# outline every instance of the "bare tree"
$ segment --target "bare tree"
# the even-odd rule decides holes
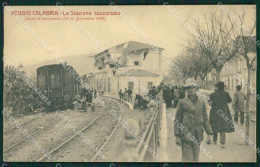
[[[179,82],[186,80],[186,79],[195,76],[196,78],[196,74],[194,72],[194,67],[193,63],[191,59],[191,56],[187,55],[184,55],[187,53],[183,53],[182,56],[177,56],[173,61],[174,66],[171,69],[170,74],[174,76]]]
[[[185,80],[188,78],[192,78],[196,79],[199,77],[203,80],[205,80],[205,78],[207,75],[207,74],[211,69],[211,65],[209,59],[205,56],[201,55],[199,51],[198,52],[198,48],[190,46],[188,46],[184,48],[184,49],[181,56],[176,57],[173,62],[177,68],[172,68],[171,72],[170,70],[171,75],[175,76],[175,78],[177,78],[180,80]]]
[[[231,24],[229,24],[228,19],[223,18],[223,14],[222,11],[217,10],[217,11],[211,13],[208,17],[204,14],[203,20],[195,20],[195,33],[191,33],[192,37],[190,41],[188,42],[193,44],[197,47],[200,52],[201,56],[206,56],[210,61],[210,65],[215,69],[217,73],[216,80],[220,82],[220,74],[223,67],[225,63],[235,56],[236,56],[236,52],[238,49],[238,45],[234,45],[234,39],[230,38],[233,37],[234,36],[233,32],[234,26]],[[223,37],[221,31],[225,31],[225,33],[229,34],[229,38],[225,39]],[[218,58],[221,57],[222,61],[223,62],[219,63]],[[227,45],[228,42],[231,45]]]
[[[229,22],[234,28],[234,32],[237,36],[236,41],[239,41],[235,44],[240,48],[237,50],[237,54],[241,56],[245,59],[246,63],[247,71],[247,83],[245,86],[247,90],[246,114],[246,136],[249,136],[250,116],[250,112],[251,92],[252,91],[251,84],[251,71],[256,68],[255,67],[256,63],[256,36],[254,36],[255,32],[256,24],[256,20],[253,20],[253,24],[251,25],[246,24],[246,14],[245,9],[240,13],[236,14],[237,18],[235,19],[228,15]],[[254,52],[255,54],[248,54]],[[248,141],[244,141],[248,144]],[[223,34],[223,36],[226,35],[227,34]]]
[[[200,49],[195,46],[191,46],[190,44],[187,48],[187,55],[190,60],[189,61],[189,62],[192,67],[193,75],[194,79],[198,79],[196,78],[199,77],[204,81],[206,76],[207,76],[208,72],[210,72],[212,68],[210,60],[206,55],[201,54]]]

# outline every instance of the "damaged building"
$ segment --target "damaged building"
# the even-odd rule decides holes
[[[93,56],[94,69],[93,72],[89,73],[88,76],[91,80],[92,87],[100,92],[111,93],[118,93],[121,88],[124,93],[124,89],[131,88],[134,94],[146,94],[149,89],[153,86],[158,86],[162,80],[162,58],[164,49],[162,48],[134,41],[131,41],[115,46]]]

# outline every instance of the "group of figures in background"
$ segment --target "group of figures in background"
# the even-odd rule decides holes
[[[77,95],[73,104],[74,104],[74,109],[84,109],[82,110],[87,111],[87,108],[90,107],[92,111],[95,111],[95,104],[93,102],[93,97],[95,98],[97,97],[97,93],[95,89],[90,89],[82,88],[79,94]]]
[[[184,86],[171,86],[173,87],[167,86],[163,86],[163,97],[164,101],[166,104],[166,108],[170,108],[171,107],[176,108],[180,99],[183,99],[185,96]]]
[[[149,102],[154,103],[156,99],[155,99],[157,94],[160,92],[159,85],[157,88],[154,86],[152,86],[147,94],[143,96],[139,94],[137,94],[136,93],[135,98],[133,103],[132,97],[133,93],[131,89],[130,88],[128,89],[125,88],[124,93],[123,93],[121,88],[118,94],[119,94],[120,101],[121,100],[122,100],[130,102],[134,104],[134,109],[140,109],[144,110],[148,107],[150,106],[148,104]]]
[[[123,94],[122,89],[120,89],[119,94],[119,95],[120,100],[129,101],[127,102],[132,102],[132,93],[133,93],[131,89],[130,88],[128,89],[125,88],[124,92]]]

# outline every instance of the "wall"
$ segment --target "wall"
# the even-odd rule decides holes
[[[128,90],[128,82],[132,82],[134,83],[134,87],[133,92],[135,94],[139,94],[143,95],[146,94],[146,90],[147,92],[149,91],[148,86],[148,82],[152,82],[153,84],[153,86],[158,86],[160,82],[159,79],[159,77],[132,77],[122,76],[118,77],[119,86],[119,90],[122,89],[123,93],[126,87]]]
[[[132,52],[127,55],[127,64],[126,62],[127,67],[135,69],[141,69],[145,70],[158,74],[160,74],[160,64],[161,58],[160,60],[160,55],[162,51],[158,52],[153,51],[149,51],[144,60],[144,50],[140,50],[142,51]],[[134,64],[134,61],[139,61],[139,66],[135,66]]]

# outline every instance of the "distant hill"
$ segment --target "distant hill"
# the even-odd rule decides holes
[[[94,65],[92,64],[92,60],[90,56],[96,55],[94,53],[90,53],[92,54],[79,55],[62,57],[64,61],[65,61],[77,71],[80,76],[93,71]],[[24,71],[29,75],[36,75],[36,72],[37,68],[45,65],[56,64],[58,64],[58,61],[55,59],[51,59],[53,60],[50,60],[32,65],[28,65],[23,67]]]

